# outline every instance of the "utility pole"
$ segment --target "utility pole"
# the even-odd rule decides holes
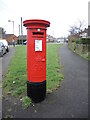
[[[12,21],[13,23],[13,35],[14,33],[14,21]]]
[[[23,33],[22,22],[22,16],[21,19],[21,32],[22,44],[23,46]]]
[[[19,26],[19,45],[20,43],[20,24]]]
[[[14,33],[14,21],[8,20],[8,22],[12,22],[13,24],[13,35]]]

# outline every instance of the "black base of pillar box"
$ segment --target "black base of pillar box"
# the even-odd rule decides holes
[[[42,82],[31,82],[27,81],[27,96],[31,98],[33,102],[37,103],[43,101],[45,99],[46,95],[46,80]]]

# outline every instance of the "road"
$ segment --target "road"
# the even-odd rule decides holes
[[[0,58],[0,120],[2,117],[2,58]]]
[[[24,110],[21,105],[21,103],[18,99],[9,96],[7,100],[3,99],[3,117],[7,116],[5,115],[10,115],[15,118],[87,118],[88,116],[88,62],[82,58],[71,51],[67,46],[68,45],[65,45],[61,47],[58,52],[59,53],[60,65],[61,63],[64,67],[63,69],[64,79],[61,83],[60,89],[59,87],[58,90],[53,91],[51,94],[47,94],[47,96],[45,100],[43,102],[32,105],[27,108],[29,109]],[[6,62],[8,59],[9,58],[6,58]],[[2,64],[4,65],[4,63]],[[2,67],[4,68],[4,66]]]
[[[14,47],[12,46],[11,45],[9,49],[11,50],[5,54],[2,59],[2,77],[3,75],[2,79],[4,79],[8,68],[10,64],[15,51]]]
[[[3,81],[7,72],[7,70],[9,66],[15,51],[16,50],[12,47],[10,47],[10,52],[6,53],[3,57],[0,57],[0,120],[2,117],[2,79]]]

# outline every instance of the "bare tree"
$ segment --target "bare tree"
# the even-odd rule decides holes
[[[70,27],[69,31],[71,35],[73,35],[77,33],[76,31],[76,27],[74,26],[70,26]]]
[[[86,27],[85,21],[84,20],[80,21],[82,20],[79,20],[77,25],[70,26],[70,27],[69,31],[71,35],[73,35],[79,33],[83,30],[84,27]]]

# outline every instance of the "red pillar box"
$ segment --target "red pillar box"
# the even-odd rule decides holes
[[[47,27],[51,26],[50,25],[50,22],[43,20],[39,20],[35,19],[33,20],[27,20],[23,22],[23,24],[26,28],[27,26],[27,96],[28,96],[35,102],[39,102],[45,99],[46,93],[46,33]]]

